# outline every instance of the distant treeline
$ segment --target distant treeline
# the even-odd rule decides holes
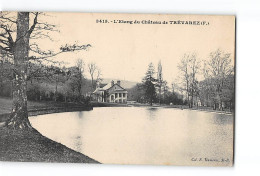
[[[156,71],[153,63],[150,63],[148,67],[147,71],[142,81],[142,83],[138,83],[137,85],[132,88],[128,90],[128,100],[137,101],[135,102],[142,103],[148,103],[151,105],[154,103],[163,104],[167,104],[182,105],[188,102],[183,101],[183,96],[180,94],[174,91],[174,89],[169,87],[167,82],[163,78],[163,74],[162,65],[159,61],[158,66]]]
[[[60,67],[52,65],[46,65],[34,63],[29,64],[30,70],[27,80],[27,96],[28,100],[33,100],[37,101],[44,100],[48,101],[79,102],[88,103],[90,98],[86,96],[88,92],[92,92],[92,87],[91,80],[86,79],[82,74],[81,68],[79,64],[73,67]],[[3,59],[3,57],[0,61],[0,96],[7,97],[12,97],[12,93],[13,65],[8,59]]]
[[[156,95],[153,99],[153,103],[158,103],[170,105],[170,104],[177,105],[183,105],[187,104],[187,101],[183,101],[183,96],[180,94],[176,92],[170,91],[168,87],[161,92],[161,99],[158,93]],[[130,89],[128,89],[128,100],[131,101],[135,101],[139,103],[150,103],[145,94],[145,90],[142,83],[138,83],[137,85]]]
[[[231,112],[235,107],[235,82],[234,63],[230,53],[227,53],[219,49],[217,49],[209,54],[208,58],[204,61],[200,60],[196,53],[188,53],[184,54],[180,61],[178,66],[179,74],[179,81],[176,86],[183,94],[190,108],[194,106],[206,106],[211,107],[215,110],[220,110],[229,109]],[[197,79],[200,77],[205,78],[200,81]]]
[[[180,105],[186,105],[192,108],[198,106],[211,107],[215,110],[222,110],[229,109],[231,112],[235,107],[235,82],[234,67],[229,53],[226,53],[218,49],[209,54],[209,58],[203,61],[199,59],[196,53],[185,53],[178,64],[178,79],[168,87],[168,83],[163,79],[163,71],[161,62],[158,63],[157,71],[152,63],[149,64],[147,71],[141,83],[138,84],[134,87],[128,90],[128,94],[129,100],[135,101],[141,103],[148,103],[152,105],[154,103]],[[203,78],[200,82],[198,77]]]

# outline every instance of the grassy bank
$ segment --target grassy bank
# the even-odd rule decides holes
[[[15,130],[4,127],[4,123],[0,123],[0,161],[12,161],[35,162],[55,162],[62,163],[66,162],[73,163],[100,163],[92,159],[61,144],[51,140],[42,135],[35,129],[29,130]],[[37,102],[29,101],[28,106],[29,116],[35,115],[51,113],[71,111],[89,110],[93,108],[87,107],[84,105],[76,103],[70,103],[52,102],[48,101]],[[12,100],[9,98],[0,98],[0,122],[4,122],[8,117],[11,110],[12,104]]]
[[[62,112],[81,111],[85,111],[90,110],[93,108],[83,104],[77,103],[67,103],[63,102],[47,101],[39,101],[41,102],[33,101],[28,101],[28,112],[29,116],[54,113]],[[12,100],[10,98],[6,98],[0,97],[0,122],[4,122],[9,116],[9,114],[11,111],[12,104]]]
[[[0,127],[0,161],[11,161],[34,162],[56,162],[67,163],[65,162],[74,163],[98,163],[98,162],[82,154],[70,149],[65,146],[61,144],[51,140],[45,137],[35,130],[12,130],[5,127]]]
[[[91,105],[94,107],[127,107],[128,105],[129,104],[119,103],[114,103],[100,102],[91,102]]]

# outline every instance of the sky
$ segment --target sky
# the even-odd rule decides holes
[[[62,54],[53,59],[67,62],[69,66],[75,65],[76,60],[79,58],[85,62],[85,74],[87,78],[90,78],[87,72],[87,64],[91,62],[95,62],[101,70],[103,78],[111,78],[131,81],[140,82],[144,76],[150,62],[152,62],[156,68],[159,61],[161,60],[163,71],[163,77],[170,84],[178,78],[178,70],[177,66],[184,54],[189,53],[196,52],[200,60],[208,60],[210,52],[220,49],[231,54],[231,57],[234,61],[235,33],[235,27],[234,16],[214,16],[192,15],[166,15],[132,14],[118,14],[86,13],[48,13],[49,16],[42,17],[38,20],[46,21],[58,25],[59,33],[54,32],[49,34],[55,41],[51,41],[46,39],[39,41],[41,48],[56,50],[62,45],[67,43],[72,44],[76,42],[79,44],[90,44],[93,46],[86,51]],[[197,21],[206,21],[208,25],[195,25],[169,24],[141,24],[142,20],[163,21],[176,21],[180,20]],[[117,23],[113,23],[114,20],[121,20],[130,21],[135,20],[140,21],[140,24]],[[108,20],[109,23],[97,23],[96,20]]]

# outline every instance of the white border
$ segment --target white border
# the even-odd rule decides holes
[[[95,165],[73,164],[16,163],[4,162],[0,162],[0,175],[27,175],[35,175],[39,176],[52,175],[62,176],[79,175],[96,175],[117,176],[150,175],[148,176],[159,175],[163,176],[170,175],[198,175],[202,176],[207,175],[213,176],[236,175],[260,175],[259,166],[260,168],[260,130],[259,126],[260,122],[259,107],[260,95],[259,91],[260,61],[260,0],[162,0],[99,0],[92,1],[90,0],[30,0],[0,0],[0,10],[25,11],[60,11],[83,12],[107,12],[130,13],[160,13],[183,14],[227,14],[236,15],[237,19],[237,53],[236,106],[236,125],[235,158],[235,166],[232,168],[206,167],[190,167],[168,166],[136,166],[114,165]]]

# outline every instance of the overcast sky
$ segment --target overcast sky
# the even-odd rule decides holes
[[[67,43],[73,43],[76,41],[80,44],[90,44],[93,46],[87,51],[59,55],[56,59],[68,62],[70,66],[75,64],[77,58],[83,59],[85,63],[94,62],[100,67],[104,78],[110,78],[140,82],[146,71],[149,63],[153,62],[156,68],[160,59],[163,67],[163,73],[164,79],[170,83],[178,77],[178,72],[177,65],[184,53],[195,52],[201,60],[208,59],[209,53],[219,48],[227,52],[232,53],[231,57],[234,58],[235,34],[235,30],[234,17],[222,16],[186,16],[160,15],[110,14],[95,14],[73,13],[51,13],[51,17],[45,17],[40,20],[47,20],[52,23],[59,25],[60,33],[51,34],[54,42],[45,40],[40,42],[42,48],[49,49],[58,49],[60,45]],[[167,21],[176,20],[207,21],[210,25],[182,25],[160,24],[115,24],[111,22],[113,20],[139,20]],[[111,23],[96,23],[96,19],[106,19]]]

